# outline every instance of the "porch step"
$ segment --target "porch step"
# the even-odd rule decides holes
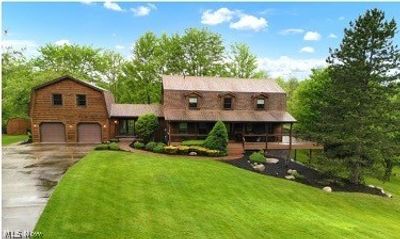
[[[228,143],[227,150],[228,155],[240,155],[244,153],[244,151],[242,143]]]

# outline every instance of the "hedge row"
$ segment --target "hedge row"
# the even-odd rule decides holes
[[[192,152],[195,152],[197,155],[202,156],[208,156],[212,157],[223,156],[227,153],[217,150],[207,149],[207,148],[199,146],[183,146],[185,145],[177,146],[167,146],[163,143],[159,143],[155,142],[152,141],[146,144],[146,145],[141,142],[138,141],[133,144],[134,148],[139,149],[150,151],[157,153],[162,153],[174,155],[187,155]]]

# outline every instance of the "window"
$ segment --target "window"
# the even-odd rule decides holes
[[[198,98],[196,97],[189,97],[189,108],[190,108],[194,109],[198,107]]]
[[[77,95],[76,96],[76,102],[77,106],[86,106],[86,95],[83,95],[79,94]]]
[[[224,100],[223,105],[224,109],[232,109],[232,98],[230,97],[225,97]]]
[[[181,124],[180,122],[178,126],[179,128],[179,133],[184,134],[186,134],[188,131],[188,123],[186,122],[181,122]]]
[[[53,94],[52,97],[52,101],[53,105],[58,106],[59,106],[63,105],[62,96],[61,94]]]
[[[256,108],[259,109],[265,109],[265,99],[261,98],[259,98],[258,100],[257,98]]]

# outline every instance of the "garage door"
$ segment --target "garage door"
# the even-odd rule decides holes
[[[101,141],[101,128],[99,124],[95,123],[80,123],[78,126],[78,140],[79,142],[96,143],[100,143]]]
[[[55,122],[53,123],[42,123],[40,126],[40,134],[41,142],[65,142],[65,128],[64,124]]]

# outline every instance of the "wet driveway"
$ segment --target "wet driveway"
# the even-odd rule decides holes
[[[3,146],[2,169],[2,225],[3,231],[32,231],[39,217],[47,202],[50,195],[66,170],[90,151],[94,147],[91,145],[39,145],[26,144],[24,145]]]

